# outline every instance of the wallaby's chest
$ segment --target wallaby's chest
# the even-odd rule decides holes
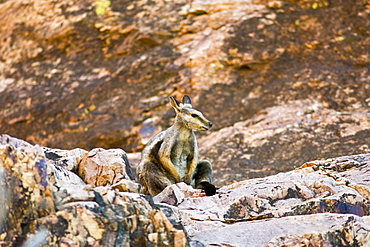
[[[195,147],[195,146],[192,139],[192,141],[187,140],[189,141],[179,141],[175,142],[171,151],[171,160],[179,174],[181,178],[184,178],[186,174],[188,167],[188,163],[191,162],[194,157]]]

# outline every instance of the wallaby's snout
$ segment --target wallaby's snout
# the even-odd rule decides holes
[[[208,126],[201,126],[204,127],[200,129],[203,130],[208,130],[212,128],[213,124],[212,122],[208,121],[207,125],[208,123]]]

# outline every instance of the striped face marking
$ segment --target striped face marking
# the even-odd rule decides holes
[[[181,119],[185,126],[190,129],[195,130],[202,130],[200,131],[209,130],[212,126],[213,124],[207,119],[205,118],[201,112],[193,108],[186,106],[182,106],[180,111],[177,115],[179,119]]]

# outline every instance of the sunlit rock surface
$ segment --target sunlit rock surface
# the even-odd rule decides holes
[[[157,203],[174,205],[173,210],[177,212],[191,240],[191,245],[196,246],[199,242],[209,246],[330,246],[369,246],[370,228],[370,184],[368,178],[370,171],[370,155],[364,154],[353,156],[346,156],[327,160],[308,162],[295,170],[263,178],[246,180],[228,185],[219,189],[216,195],[209,197],[200,196],[199,192],[181,184],[171,185],[153,199]]]

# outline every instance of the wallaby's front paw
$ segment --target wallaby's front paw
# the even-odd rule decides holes
[[[190,178],[186,176],[183,181],[184,182],[187,184],[190,184],[191,183],[191,179]]]
[[[212,184],[208,182],[204,181],[206,182],[201,182],[199,187],[203,189],[204,189],[206,196],[211,196],[216,194],[216,187]]]
[[[175,183],[177,183],[181,182],[181,179],[179,175],[178,177],[174,177],[175,181]]]

